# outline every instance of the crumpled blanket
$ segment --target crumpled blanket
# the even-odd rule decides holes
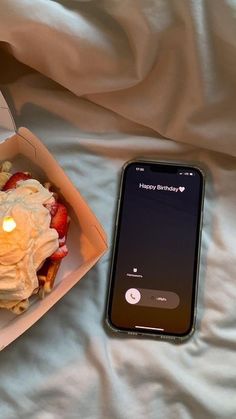
[[[17,126],[26,126],[41,138],[79,189],[105,228],[111,246],[120,169],[124,162],[135,157],[148,157],[202,164],[206,173],[206,187],[197,319],[197,330],[190,340],[180,346],[156,340],[120,336],[108,331],[104,323],[104,315],[110,257],[110,250],[82,280],[36,324],[0,354],[0,418],[18,418],[43,419],[66,418],[150,419],[179,418],[236,418],[235,388],[236,384],[236,223],[235,219],[236,195],[236,0],[102,0],[98,1],[60,0],[14,1],[0,0],[0,87],[8,102]]]

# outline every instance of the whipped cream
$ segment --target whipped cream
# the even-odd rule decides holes
[[[0,307],[7,307],[10,301],[18,301],[28,298],[38,286],[37,271],[46,258],[52,254],[59,247],[58,234],[55,229],[50,228],[51,217],[49,211],[44,205],[51,202],[54,199],[51,192],[40,184],[37,180],[30,179],[19,182],[17,188],[4,192],[0,192]],[[9,216],[14,218],[16,225],[15,229],[10,232],[5,232],[2,227],[4,217]]]

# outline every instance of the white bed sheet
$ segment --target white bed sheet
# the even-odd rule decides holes
[[[111,243],[115,206],[120,168],[125,161],[135,157],[146,157],[201,163],[205,168],[207,176],[197,321],[197,331],[189,341],[181,345],[145,339],[115,336],[104,328],[104,312],[110,252],[39,322],[0,354],[0,417],[40,419],[69,418],[155,419],[174,418],[236,418],[236,412],[236,236],[235,232],[236,184],[236,77],[236,2],[232,0],[186,1],[182,0],[144,1],[33,1],[28,0],[10,1],[2,0],[0,7],[1,68],[0,73],[1,88],[7,98],[18,126],[27,126],[43,140],[86,199],[105,228]]]

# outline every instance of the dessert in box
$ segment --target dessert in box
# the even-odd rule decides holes
[[[97,261],[107,248],[105,233],[86,203],[55,160],[41,142],[27,128],[20,128],[18,132],[13,131],[7,106],[0,94],[0,156],[1,160],[0,185],[0,314],[0,349],[4,348],[32,325],[56,303],[64,294],[70,290]]]
[[[6,160],[0,166],[0,308],[7,309],[17,314],[22,314],[29,306],[29,300],[32,295],[39,295],[42,299],[45,294],[52,290],[55,278],[61,262],[68,253],[66,239],[70,220],[66,206],[59,201],[58,194],[52,191],[52,185],[48,182],[43,185],[28,172],[19,172],[11,173],[12,164]]]

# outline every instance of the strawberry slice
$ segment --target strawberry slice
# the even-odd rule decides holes
[[[63,258],[68,254],[68,250],[66,245],[62,245],[64,246],[58,248],[50,257],[51,260],[55,261],[59,260]]]
[[[63,238],[59,238],[58,242],[59,240],[59,247],[61,247],[65,245],[66,241],[66,236],[61,237]]]
[[[49,210],[51,217],[54,217],[58,209],[58,204],[59,203],[55,202],[51,204],[46,204],[45,207]]]
[[[65,245],[66,244],[67,236],[68,231],[70,222],[70,218],[68,215],[67,220],[67,226],[65,236],[64,236],[58,240],[59,242],[59,247],[61,247]]]
[[[50,227],[56,229],[58,233],[59,237],[60,238],[64,238],[62,237],[66,236],[68,226],[67,225],[67,221],[68,215],[66,207],[62,204],[61,203],[57,203],[58,208],[54,216],[52,216]]]
[[[10,189],[14,189],[17,187],[17,183],[20,181],[24,181],[25,180],[30,179],[33,177],[28,173],[21,172],[17,172],[11,176],[8,180],[4,186],[2,190],[5,191],[9,190]]]

